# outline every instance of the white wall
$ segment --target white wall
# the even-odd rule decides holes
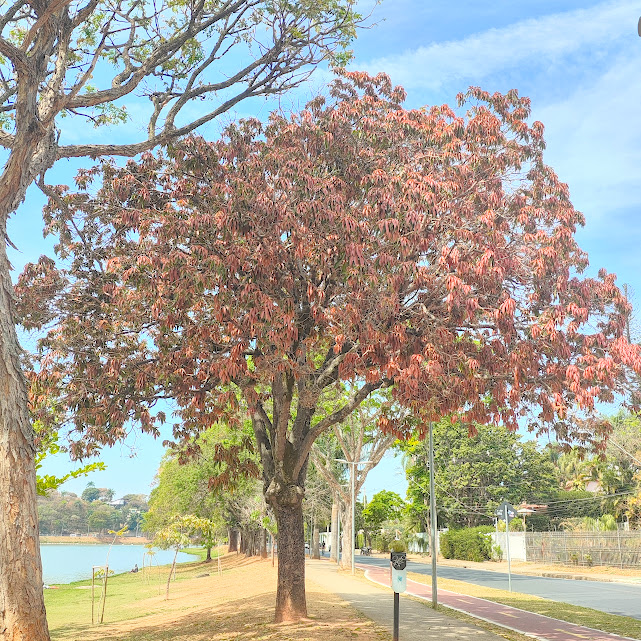
[[[527,560],[526,556],[525,535],[523,532],[509,532],[510,556],[511,560],[523,561]],[[502,557],[505,561],[507,558],[507,549],[506,532],[495,532],[491,534],[493,545],[499,545],[502,550]]]

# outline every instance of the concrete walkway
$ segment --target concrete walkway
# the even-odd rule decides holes
[[[326,589],[335,593],[367,617],[388,630],[391,638],[393,623],[393,594],[391,590],[353,577],[345,572],[338,572],[336,564],[320,560],[307,560],[306,565],[306,573],[307,579]],[[427,605],[401,595],[400,604],[400,616],[399,641],[500,641],[500,637],[475,626],[437,612]]]

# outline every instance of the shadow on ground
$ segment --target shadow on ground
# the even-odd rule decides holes
[[[52,632],[53,641],[226,641],[347,641],[355,638],[371,641],[388,638],[376,626],[332,595],[309,590],[307,594],[310,619],[296,624],[273,624],[275,595],[267,594],[233,601],[188,613],[161,614],[155,623],[151,617],[98,626],[84,625],[61,626]]]

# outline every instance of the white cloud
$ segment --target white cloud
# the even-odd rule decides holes
[[[538,63],[542,60],[555,60],[576,52],[587,46],[609,45],[613,41],[626,36],[636,36],[636,25],[638,17],[638,3],[627,0],[619,0],[598,5],[589,9],[565,12],[519,22],[504,28],[491,29],[457,41],[439,42],[397,55],[375,59],[364,65],[369,72],[377,72],[383,70],[390,75],[395,83],[399,83],[408,89],[437,89],[452,81],[471,78],[480,79],[498,71],[515,68],[529,62]]]
[[[563,100],[541,107],[534,104],[533,117],[544,122],[548,145],[546,161],[555,168],[561,179],[570,185],[573,203],[590,217],[612,210],[641,205],[641,128],[639,124],[639,106],[641,102],[641,83],[638,78],[641,64],[641,45],[632,60],[629,56],[616,58],[609,70],[589,86],[578,89]]]

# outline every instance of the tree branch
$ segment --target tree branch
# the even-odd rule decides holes
[[[4,38],[0,37],[0,54],[6,56],[11,62],[16,70],[20,71],[23,73],[29,73],[29,64],[28,59],[25,53]]]
[[[343,407],[323,419],[307,432],[301,445],[294,473],[294,477],[298,474],[311,449],[314,442],[324,431],[333,425],[343,420],[347,416],[357,407],[374,391],[386,385],[386,381],[383,379],[373,383],[368,383],[362,386]]]

